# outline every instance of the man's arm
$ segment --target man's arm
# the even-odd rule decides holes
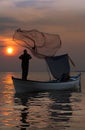
[[[22,59],[22,55],[18,57],[20,58],[18,59]]]
[[[33,59],[32,58],[29,54],[29,59]]]

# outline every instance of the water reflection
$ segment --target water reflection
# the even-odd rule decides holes
[[[28,99],[29,98],[21,98],[22,105],[26,107],[22,109],[21,112],[21,120],[19,120],[23,123],[21,125],[21,130],[25,130],[24,126],[25,127],[29,127],[29,122],[27,122],[27,115],[30,113],[28,112],[29,106],[27,105]]]
[[[13,119],[14,121],[13,108],[13,93],[14,95],[13,90],[14,90],[12,84],[11,77],[11,73],[0,73],[0,129],[2,127],[6,127],[6,126],[10,127],[14,126]]]
[[[27,123],[27,119],[29,112],[29,108],[28,104],[30,96],[22,94],[15,94],[15,98],[14,96],[15,101],[14,99],[16,105],[19,106],[17,105],[21,105],[19,109],[18,108],[17,106],[15,110],[17,110],[17,108],[20,112],[20,121],[19,126],[16,126],[20,128],[20,130],[26,130],[27,126],[28,128],[30,124],[29,123],[28,121]],[[20,100],[19,101],[19,99],[20,99]]]
[[[50,114],[52,121],[53,119],[53,122],[57,123],[57,128],[61,126],[62,129],[68,127],[70,127],[68,123],[69,122],[71,117],[72,117],[72,108],[70,98],[72,96],[71,92],[61,91],[63,92],[58,92],[50,93],[49,96],[51,99],[52,101],[53,99],[54,103],[50,105],[50,110],[51,116]]]
[[[63,129],[67,127],[71,127],[67,124],[72,116],[72,110],[70,98],[71,96],[71,92],[52,92],[50,93],[36,93],[21,95],[23,94],[15,94],[15,103],[17,107],[16,108],[20,113],[20,122],[18,126],[17,127],[21,129],[19,130],[26,130],[28,127],[33,128],[41,129],[43,128],[47,130],[53,128],[54,130],[57,129]],[[19,107],[20,104],[20,109]]]
[[[1,73],[0,76],[0,129],[4,130],[4,129],[23,130],[27,130],[29,129],[34,130],[38,130],[42,129],[47,130],[65,130],[63,129],[69,130],[73,129],[84,130],[85,128],[85,123],[84,125],[85,119],[85,95],[85,90],[84,86],[85,82],[85,73],[81,83],[83,84],[82,89],[83,90],[82,93],[70,92],[44,92],[40,93],[20,94],[15,94],[14,87],[12,83],[11,76],[12,75],[16,73]]]

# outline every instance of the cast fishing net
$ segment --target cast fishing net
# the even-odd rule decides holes
[[[48,56],[55,56],[56,53],[61,46],[61,40],[59,35],[57,34],[51,34],[43,32],[41,32],[37,30],[25,30],[17,29],[14,34],[13,39],[17,44],[21,46],[29,49],[33,52],[34,52],[35,56],[38,56],[36,57],[41,56],[45,57]]]

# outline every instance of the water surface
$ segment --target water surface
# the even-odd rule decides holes
[[[19,76],[22,74],[18,73],[11,72],[3,73],[4,72],[0,73],[0,130],[12,130],[50,130],[85,130],[85,100],[85,74],[83,71],[81,78],[81,92],[71,92],[67,91],[59,92],[55,91],[49,92],[40,92],[36,93],[20,94],[16,94],[12,83],[11,76],[13,75],[17,77],[21,77]],[[42,73],[37,73],[37,78],[35,73],[31,73],[29,77],[29,78],[36,79],[42,79],[42,77],[46,79],[47,78],[45,73],[41,74]]]

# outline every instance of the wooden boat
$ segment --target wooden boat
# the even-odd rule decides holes
[[[27,80],[23,80],[18,78],[12,77],[13,82],[15,89],[16,92],[19,93],[27,92],[40,91],[45,91],[60,90],[79,90],[80,88],[80,76],[81,78],[80,74],[76,76],[70,76],[69,80],[67,81],[61,80],[61,79],[64,74],[64,79],[65,77],[65,76],[69,74],[70,70],[70,67],[68,54],[65,54],[63,55],[51,57],[46,57],[46,59],[45,59],[47,63],[51,73],[55,79],[56,80],[45,81],[41,81]],[[60,80],[57,80],[58,79]]]
[[[65,82],[60,82],[56,80],[46,81],[39,81],[27,80],[23,80],[18,78],[12,77],[13,82],[15,89],[16,93],[22,93],[29,92],[44,91],[48,91],[57,90],[55,91],[60,90],[79,90],[80,88],[80,76],[81,78],[80,73],[79,75],[70,77],[69,81]]]

